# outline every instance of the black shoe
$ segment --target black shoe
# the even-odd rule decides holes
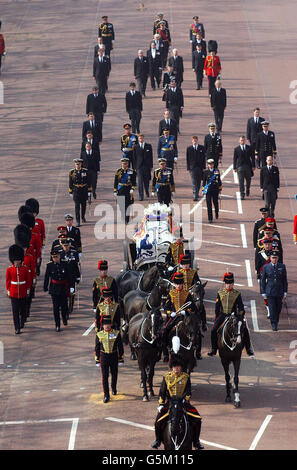
[[[205,332],[207,331],[207,324],[206,323],[202,323],[202,331]]]
[[[212,350],[207,353],[209,357],[210,356],[215,356],[217,351],[214,349],[210,349]]]
[[[76,226],[79,227],[82,225],[79,223],[78,222]]]
[[[198,201],[198,197],[196,195],[193,199],[193,201]]]
[[[61,330],[59,326],[56,327],[56,332],[60,332]]]
[[[93,198],[96,199],[96,193],[93,193]]]
[[[216,214],[215,217],[217,220],[219,218],[219,214]]]
[[[200,442],[200,440],[198,440],[198,442],[194,444],[194,448],[198,450],[203,450],[204,448],[204,447]]]
[[[20,326],[20,329],[23,329],[24,327],[24,322],[22,322]]]
[[[67,319],[66,319],[64,320],[63,321],[63,325],[66,326],[67,326],[67,322],[68,324]]]
[[[110,397],[106,396],[104,396],[104,400],[103,401],[104,403],[108,403],[110,401]]]
[[[155,440],[152,445],[151,447],[155,449],[159,448],[161,444],[161,442],[157,440]]]
[[[117,390],[112,390],[112,395],[117,395]]]
[[[15,334],[21,334],[21,333],[20,329],[16,329],[18,330],[15,330]]]
[[[209,224],[212,224],[213,222],[213,220],[209,220]]]
[[[87,222],[84,216],[82,219],[82,222],[86,223]]]
[[[246,190],[246,195],[247,197],[250,196],[250,190]]]
[[[241,195],[241,200],[244,200],[245,198],[245,196],[243,195]]]
[[[272,331],[278,331],[278,330],[277,326],[273,325],[275,326],[272,326]]]
[[[196,359],[198,360],[202,360],[202,357],[200,352],[196,351]]]
[[[138,201],[143,201],[143,197],[138,199],[140,200]]]
[[[248,355],[248,356],[252,357],[255,356],[254,351],[250,348],[251,349],[247,349],[246,351]]]
[[[163,360],[164,363],[168,363],[169,361],[169,356],[168,355],[164,355]]]

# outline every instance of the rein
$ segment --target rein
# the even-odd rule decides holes
[[[153,338],[153,331],[152,331],[151,335],[152,336],[152,340],[148,340],[147,337],[146,339],[143,333],[143,329],[145,322],[148,318],[149,317],[145,317],[142,322],[141,324],[140,333],[142,339],[148,343],[152,345],[155,340],[155,338]],[[155,314],[151,315],[152,327],[152,329],[153,330],[153,319],[154,315]]]
[[[226,338],[225,340],[225,336],[227,336],[227,327],[230,321],[231,315],[224,325],[222,331],[222,338],[223,342],[227,348],[232,352],[241,341],[241,336],[240,331],[242,323],[241,321],[238,322],[238,326],[237,333],[234,338],[234,334],[233,337],[229,337],[231,344],[231,345],[228,344]]]
[[[175,439],[174,440],[171,434],[171,426],[170,427],[170,437],[175,449],[173,450],[179,450],[180,448],[183,444],[185,440],[188,430],[188,420],[186,419],[185,412],[183,415],[183,419],[185,423],[185,431],[182,440],[180,444],[177,444],[177,437],[178,439],[177,435]],[[177,406],[176,404],[175,406]],[[171,423],[169,424],[171,425]]]

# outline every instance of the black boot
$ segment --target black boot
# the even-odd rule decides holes
[[[198,420],[200,421],[196,423],[194,427],[194,424],[192,428],[193,438],[193,445],[195,449],[200,450],[204,449],[204,447],[200,442],[201,421],[202,420]],[[198,421],[197,419],[196,421]]]
[[[155,449],[159,448],[162,442],[162,435],[161,430],[157,425],[155,428],[155,433],[156,439],[153,443],[151,447]]]
[[[243,337],[244,346],[246,349],[246,353],[247,351],[248,356],[253,357],[254,357],[254,352],[251,346],[249,331],[248,331],[247,327],[244,328]]]

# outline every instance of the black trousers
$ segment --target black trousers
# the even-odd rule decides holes
[[[35,288],[32,284],[30,291],[30,293],[28,297],[26,297],[26,320],[30,315],[30,310],[33,297]]]
[[[209,94],[210,96],[212,91],[215,87],[215,82],[217,79],[217,77],[208,76],[209,90]]]
[[[115,352],[108,354],[101,352],[100,359],[100,364],[102,376],[102,381],[104,396],[109,397],[109,371],[111,374],[111,385],[112,391],[116,391],[117,386],[118,368],[118,355],[116,350]]]
[[[15,330],[19,330],[19,329],[23,328],[26,318],[26,297],[20,299],[14,298],[11,297],[11,303],[12,307],[13,319]]]
[[[218,133],[219,132],[223,129],[222,128],[224,116],[224,109],[220,108],[213,108],[215,120],[216,125]]]
[[[159,89],[161,78],[161,72],[158,68],[153,70],[150,73],[150,78],[152,90],[156,88],[155,80]]]
[[[108,87],[107,86],[107,77],[96,77],[96,83],[98,87],[99,91],[99,93],[105,94]]]
[[[175,120],[177,124],[177,127],[179,133],[179,129],[180,113],[180,108],[177,106],[172,106],[169,108],[170,114],[170,118]]]
[[[61,312],[62,319],[64,325],[67,321],[68,311],[68,306],[66,293],[62,295],[52,295],[53,309],[53,311],[55,322],[56,327],[60,327],[60,310]]]
[[[265,205],[269,212],[270,217],[274,217],[275,208],[276,204],[277,196],[277,191],[273,189],[269,190],[264,190],[264,195]]]
[[[169,206],[171,199],[171,191],[169,186],[161,186],[157,191],[157,195],[158,201],[159,203],[163,203]]]
[[[140,133],[140,127],[141,115],[141,111],[138,109],[133,109],[129,111],[129,117],[131,121],[132,131],[132,133]]]
[[[238,173],[239,184],[241,196],[244,196],[245,194],[245,181],[246,183],[246,191],[248,194],[250,190],[251,180],[251,168],[248,166],[247,165],[239,167],[237,171]]]
[[[93,194],[96,193],[97,183],[97,172],[96,170],[88,169],[88,173],[90,178],[90,183],[92,187]]]
[[[144,195],[144,189],[146,194],[148,197],[149,195],[149,172],[148,168],[139,168],[138,170],[137,168],[138,186],[139,195],[140,199],[143,199]]]
[[[75,212],[77,224],[81,222],[79,221],[85,217],[87,200],[75,200]],[[80,217],[80,212],[81,214],[81,218]]]
[[[201,184],[202,177],[202,173],[203,171],[200,167],[196,167],[190,171],[192,182],[192,187],[193,195],[196,199],[198,197]]]
[[[282,309],[282,297],[280,296],[267,296],[268,305],[269,309],[270,316],[270,320],[272,327],[277,326],[279,321],[279,317]]]
[[[162,60],[162,65],[163,69],[166,68],[167,60],[168,58],[169,44],[168,42],[164,42],[163,53],[162,52],[162,57],[161,62]]]
[[[199,90],[202,86],[203,82],[203,69],[199,70],[195,70],[196,76],[197,87]]]
[[[143,95],[145,95],[147,83],[147,76],[140,76],[142,77],[137,77],[136,81],[137,79],[138,91]]]
[[[133,195],[130,194],[130,187],[123,187],[118,190],[117,195],[122,197],[118,202],[120,209],[122,219],[127,225],[129,222],[130,217],[131,216],[127,215],[127,211],[128,207],[134,203],[134,200]],[[123,196],[124,198],[124,205],[123,202]]]
[[[214,205],[216,218],[218,218],[219,210],[219,203],[218,201],[219,191],[208,191],[206,195],[207,208],[208,212],[208,220],[211,221],[213,220],[212,209],[212,204]]]

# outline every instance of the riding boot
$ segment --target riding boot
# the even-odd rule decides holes
[[[245,326],[243,334],[243,342],[244,346],[246,349],[247,354],[250,356],[254,356],[254,352],[251,346],[249,331],[247,327]]]
[[[156,422],[155,427],[155,435],[156,439],[153,443],[151,447],[156,449],[160,447],[162,440],[162,427],[158,424]]]
[[[201,445],[200,440],[201,422],[201,420],[196,419],[196,423],[194,424],[192,424],[193,441],[193,445],[195,449],[200,450],[204,449],[204,446]]]
[[[203,359],[202,358],[201,353],[202,339],[200,330],[197,334],[196,339],[196,358],[199,360]]]
[[[206,311],[203,303],[202,308],[200,312],[200,317],[202,324],[202,330],[203,332],[207,331],[207,326],[206,315]]]

